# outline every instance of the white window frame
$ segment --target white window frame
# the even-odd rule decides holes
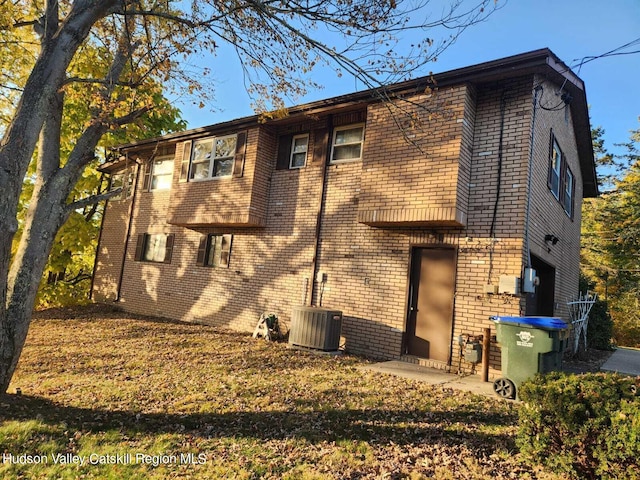
[[[560,199],[561,186],[560,184],[562,167],[564,160],[564,156],[556,139],[554,137],[552,145],[550,164],[550,189],[555,198],[558,200]],[[555,169],[554,166],[554,159],[555,161]]]
[[[365,132],[365,123],[359,123],[357,124],[352,124],[334,128],[332,138],[330,163],[333,164],[352,162],[362,160]],[[351,146],[354,145],[360,145],[360,156],[356,158],[337,159],[339,160],[333,159],[337,148],[347,146]],[[355,142],[343,143],[339,145],[336,145],[336,141],[339,132],[347,130],[354,130],[359,128],[361,129],[361,136],[359,141]]]
[[[134,174],[132,168],[128,166],[124,171],[112,174],[110,181],[109,191],[113,191],[122,187],[122,191],[116,195],[110,197],[110,200],[116,201],[121,200],[125,200],[129,198],[133,195],[133,190]]]
[[[153,161],[150,167],[151,169],[150,177],[149,182],[149,189],[150,191],[170,189],[172,184],[173,179],[174,167],[174,155],[167,155],[159,157]],[[156,172],[156,164],[165,163],[171,163],[171,168],[169,172],[158,174]],[[154,187],[154,180],[160,178],[160,177],[168,179],[168,183],[164,186],[158,187],[159,186]]]
[[[567,165],[565,172],[564,190],[563,205],[565,211],[570,218],[573,217],[573,203],[574,185],[575,179],[574,175],[569,167]]]
[[[304,168],[306,165],[308,153],[309,141],[309,134],[302,134],[298,135],[293,135],[291,143],[291,149],[289,163],[289,169],[295,169]],[[306,143],[304,145],[304,150],[296,151],[296,141],[301,139],[306,139]],[[301,155],[304,154],[304,161],[302,165],[294,165],[294,159],[296,155]]]
[[[201,181],[222,178],[228,178],[233,176],[233,162],[235,158],[237,145],[237,134],[231,134],[222,136],[202,138],[194,141],[192,146],[191,157],[191,165],[189,177],[189,181]],[[218,142],[223,141],[230,138],[234,138],[234,146],[230,155],[218,155],[217,148]],[[213,175],[218,162],[231,160],[231,166],[228,174],[222,175]],[[211,142],[211,146],[207,157],[204,159],[195,160],[195,155],[199,145]],[[207,176],[195,178],[196,165],[208,162]]]

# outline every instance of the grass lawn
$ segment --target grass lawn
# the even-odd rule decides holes
[[[167,322],[96,308],[50,311],[37,315],[8,395],[0,397],[0,478],[113,478],[213,478],[352,479],[441,478],[445,479],[556,478],[551,473],[521,465],[514,443],[517,404],[360,370],[367,360],[349,356],[323,357],[289,349],[285,344],[272,343],[206,326]]]

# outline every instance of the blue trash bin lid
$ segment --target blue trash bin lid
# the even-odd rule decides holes
[[[490,317],[494,322],[499,323],[518,325],[547,330],[563,330],[568,328],[568,326],[562,319],[555,317],[525,317],[497,316]]]

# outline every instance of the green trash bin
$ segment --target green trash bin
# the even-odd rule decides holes
[[[496,335],[497,341],[501,348],[502,377],[495,380],[493,385],[495,393],[504,398],[516,398],[520,385],[526,380],[532,377],[537,373],[544,373],[561,369],[563,353],[565,349],[568,336],[568,325],[560,319],[555,317],[507,317],[495,316],[490,318],[496,323]]]

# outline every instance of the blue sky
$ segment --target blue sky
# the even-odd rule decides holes
[[[615,151],[613,144],[628,141],[630,130],[640,128],[640,53],[603,58],[584,64],[579,70],[577,66],[582,58],[602,54],[640,38],[640,0],[508,0],[505,6],[486,21],[469,29],[434,63],[429,64],[422,74],[441,72],[545,47],[550,48],[584,80],[591,111],[591,126],[604,126],[606,147]],[[243,90],[240,68],[233,68],[223,53],[212,61],[212,68],[217,81],[215,111],[197,108],[187,99],[177,104],[192,129],[252,114],[250,100]],[[355,91],[364,87],[346,76],[339,78],[328,70],[317,72],[316,79],[325,87],[295,101],[295,105]],[[640,51],[640,43],[626,50]]]

